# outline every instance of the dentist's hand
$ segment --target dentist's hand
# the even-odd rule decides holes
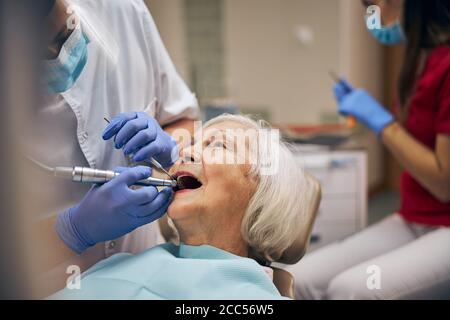
[[[147,167],[136,167],[131,169],[119,168],[115,171],[122,173],[104,185],[94,185],[79,204],[58,215],[56,225],[56,230],[62,240],[73,250],[78,253],[99,242],[116,239],[143,225],[153,222],[162,216],[166,211],[171,201],[173,192],[171,188],[165,188],[160,192],[154,187],[145,187],[135,190],[128,188],[138,181],[147,178],[151,175],[151,169]]]
[[[334,94],[338,103],[338,108],[340,113],[345,116],[352,116],[371,129],[379,136],[386,126],[394,121],[393,115],[389,112],[364,90],[360,89],[355,89],[344,80],[342,80],[334,86]]]
[[[152,156],[164,167],[171,167],[178,159],[178,149],[176,141],[167,133],[166,134],[154,118],[143,112],[132,112],[130,113],[122,113],[114,117],[106,128],[103,133],[103,139],[108,140],[115,136],[115,146],[118,150],[122,148],[125,155],[130,155],[134,154],[133,159],[136,162],[147,160]]]

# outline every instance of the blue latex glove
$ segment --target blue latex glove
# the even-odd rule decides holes
[[[105,129],[103,133],[103,139],[108,140],[115,136],[115,146],[118,150],[122,148],[125,156],[132,155],[135,162],[146,160],[153,156],[163,167],[171,167],[178,159],[178,149],[176,141],[167,133],[163,131],[159,124],[154,118],[143,112],[132,112],[130,113],[122,113],[114,117]]]
[[[368,93],[362,89],[355,89],[344,80],[340,80],[334,87],[334,94],[337,100],[340,113],[345,116],[352,116],[371,129],[378,135],[379,135],[386,126],[394,121],[392,114],[390,113],[382,106]]]
[[[67,246],[78,253],[99,242],[116,239],[143,225],[153,222],[162,216],[167,210],[172,198],[173,192],[171,188],[165,188],[160,192],[153,186],[133,190],[128,187],[140,180],[151,176],[151,169],[143,166],[132,168],[119,168],[115,171],[121,174],[103,185],[94,185],[79,204],[58,215],[56,226],[56,231]]]

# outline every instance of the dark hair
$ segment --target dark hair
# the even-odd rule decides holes
[[[404,56],[404,60],[399,79],[398,86],[398,90],[400,105],[400,116],[402,120],[406,119],[408,112],[408,108],[409,100],[414,88],[417,79],[422,55],[424,50],[433,48],[439,45],[445,44],[449,44],[450,30],[450,0],[405,0],[404,4],[403,21],[407,44]]]

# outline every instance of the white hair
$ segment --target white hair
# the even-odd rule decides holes
[[[241,226],[241,231],[243,238],[247,243],[255,257],[267,261],[275,261],[279,259],[287,248],[304,232],[306,225],[306,216],[309,209],[308,196],[310,191],[302,167],[297,163],[293,154],[286,143],[279,139],[275,140],[266,140],[262,144],[258,137],[257,156],[257,161],[252,166],[251,173],[257,182],[257,186],[244,215]],[[246,127],[261,130],[270,128],[267,122],[260,120],[256,121],[247,116],[224,114],[204,123],[204,128],[226,121],[238,122]],[[272,174],[260,174],[263,170],[262,162],[278,163],[278,170]],[[263,157],[271,157],[271,159],[260,159]],[[270,152],[270,150],[279,150],[279,152]]]

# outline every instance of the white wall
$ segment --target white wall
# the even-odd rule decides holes
[[[227,90],[236,101],[245,107],[256,108],[268,108],[273,115],[272,120],[278,122],[303,123],[319,123],[324,114],[335,114],[336,108],[331,89],[333,84],[328,74],[330,69],[347,76],[355,85],[363,86],[378,98],[382,97],[382,49],[365,30],[363,17],[364,11],[360,1],[350,0],[224,0],[225,73]],[[146,0],[150,8],[169,53],[182,76],[187,79],[189,64],[187,55],[183,0]],[[310,26],[315,34],[314,43],[309,47],[302,46],[294,35],[294,28],[299,25]]]
[[[227,72],[227,81],[231,95],[243,106],[269,108],[272,114],[272,121],[295,123],[318,123],[323,112],[336,112],[331,90],[332,82],[328,74],[328,69],[339,70],[339,2],[335,0],[225,0],[225,40]],[[308,47],[302,46],[295,36],[294,31],[297,25],[305,25],[311,27],[314,33],[314,43]]]
[[[186,53],[186,42],[184,20],[184,11],[183,0],[145,0],[149,8],[157,26],[166,47],[178,71],[184,79],[188,79],[188,72],[189,68]]]

